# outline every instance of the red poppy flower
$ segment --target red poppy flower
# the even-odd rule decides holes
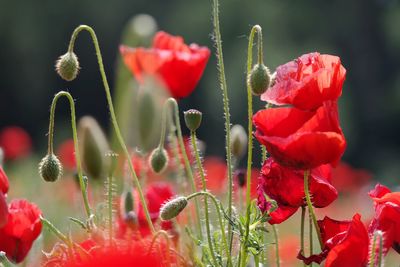
[[[324,102],[324,104],[315,111],[305,111],[295,108],[284,107],[267,109],[257,112],[253,117],[253,122],[256,127],[255,136],[261,144],[265,145],[268,151],[274,159],[282,165],[298,169],[311,169],[323,164],[333,163],[337,163],[344,152],[346,146],[346,142],[342,131],[339,124],[337,106],[337,102]]]
[[[226,163],[222,158],[210,156],[205,158],[203,165],[205,171],[207,188],[209,190],[214,194],[220,194],[226,191],[227,183],[227,168]],[[200,179],[197,183],[199,191],[202,188]]]
[[[290,169],[280,165],[270,158],[264,163],[259,177],[258,198],[258,205],[263,212],[266,212],[270,207],[269,201],[265,197],[265,195],[277,202],[278,208],[270,214],[271,217],[270,224],[278,224],[284,221],[297,211],[298,208],[306,204],[304,198],[304,171]],[[326,207],[336,199],[338,194],[335,188],[330,184],[331,168],[329,165],[324,165],[311,170],[311,175],[309,179],[310,183],[310,194],[312,195],[313,205],[318,208]]]
[[[61,251],[52,257],[46,262],[45,266],[48,267],[52,266],[56,267],[87,267],[110,266],[126,267],[130,266],[153,267],[158,267],[167,266],[168,257],[171,264],[176,264],[177,257],[169,251],[164,243],[155,244],[151,250],[150,247],[151,240],[146,239],[138,240],[131,240],[127,241],[123,240],[116,240],[116,244],[112,246],[96,242],[91,239],[87,239],[79,245],[89,253],[83,257],[77,257],[73,260],[65,254],[65,252]]]
[[[40,216],[41,212],[37,206],[25,200],[13,200],[8,207],[9,211],[7,224],[0,229],[0,250],[5,252],[9,260],[18,263],[22,261],[26,256],[36,238],[41,234],[42,224],[40,220]]]
[[[359,214],[354,214],[352,221],[337,221],[327,217],[317,222],[319,224],[324,245],[323,251],[318,255],[313,255],[310,257],[305,257],[299,253],[298,258],[304,261],[308,265],[312,262],[321,263],[326,257],[325,267],[361,266],[365,266],[368,261],[369,241],[369,237],[366,228],[359,218],[361,218]]]
[[[356,169],[344,162],[340,162],[332,171],[332,183],[335,188],[340,192],[344,192],[349,193],[355,192],[359,190],[371,180],[372,176],[369,172],[363,169]]]
[[[28,133],[23,129],[19,127],[15,126],[11,126],[3,129],[0,133],[0,147],[4,149],[5,158],[9,160],[14,160],[27,155],[31,149],[31,139]]]
[[[173,198],[174,194],[173,190],[170,184],[163,182],[156,182],[150,184],[146,187],[145,196],[151,219],[153,223],[157,221],[159,217],[159,211],[162,205],[169,200]],[[150,234],[150,229],[149,229],[144,211],[140,201],[139,195],[136,190],[134,193],[134,212],[136,212],[138,220],[138,229],[142,235],[146,235]],[[118,236],[124,236],[126,233],[128,228],[128,224],[124,221],[122,211],[118,215]],[[171,220],[166,222],[161,222],[162,229],[167,230],[171,230],[173,226]]]
[[[8,213],[8,209],[6,199],[6,195],[8,191],[9,187],[9,182],[7,176],[4,171],[2,167],[0,165],[0,227],[3,227],[7,222]]]
[[[392,247],[400,253],[400,192],[391,192],[390,189],[380,184],[377,184],[374,190],[370,191],[369,194],[374,201],[375,215],[369,227],[369,232],[371,237],[377,229],[384,233],[384,253],[387,253],[389,248]]]
[[[210,50],[206,47],[201,47],[196,44],[186,45],[182,37],[178,36],[173,36],[167,33],[160,31],[155,36],[153,40],[153,45],[150,49],[142,48],[131,48],[124,46],[120,46],[120,51],[127,67],[131,70],[135,77],[139,82],[143,82],[145,75],[155,76],[161,79],[172,96],[176,98],[181,98],[186,97],[191,94],[201,77],[204,70],[210,54]]]
[[[59,146],[58,151],[57,153],[61,162],[65,168],[71,170],[75,170],[76,166],[75,156],[75,152],[74,143],[72,139],[67,139]]]
[[[345,79],[346,71],[342,65],[339,57],[330,55],[321,55],[318,53],[310,53],[304,55],[293,61],[287,63],[278,67],[276,71],[276,77],[275,84],[262,95],[261,99],[277,105],[290,104],[300,109],[309,110],[314,110],[321,106],[324,101],[336,101],[342,92],[342,87]]]

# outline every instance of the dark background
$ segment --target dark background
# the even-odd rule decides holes
[[[232,122],[246,125],[246,106],[245,71],[247,44],[247,37],[252,25],[259,24],[263,27],[265,63],[273,70],[279,65],[305,53],[316,51],[340,56],[347,71],[347,77],[340,102],[342,126],[349,144],[344,159],[354,166],[368,169],[379,179],[393,185],[398,183],[400,175],[400,28],[400,2],[395,0],[346,0],[324,1],[221,0],[221,26],[228,83],[231,105]],[[63,82],[54,72],[54,63],[57,57],[65,52],[73,29],[80,24],[93,25],[99,39],[110,84],[114,81],[114,68],[117,58],[122,29],[132,16],[139,13],[148,13],[156,19],[160,29],[183,36],[187,42],[194,42],[213,48],[212,40],[211,1],[155,0],[86,1],[82,0],[60,1],[51,0],[23,1],[0,0],[0,128],[9,125],[21,125],[33,136],[35,149],[41,152],[45,151],[49,107],[53,94],[60,90],[69,89],[77,101],[77,112],[79,116],[89,114],[95,116],[106,129],[109,125],[108,113],[93,47],[87,33],[78,38],[75,51],[79,56],[82,68],[79,78],[71,83]],[[215,60],[213,56],[197,89],[190,97],[181,101],[181,109],[196,108],[204,111],[204,122],[199,132],[199,137],[208,143],[207,154],[224,155],[224,132],[222,98],[217,79]],[[59,123],[68,122],[67,105],[60,105],[63,111],[56,113]],[[255,109],[261,107],[261,103],[256,103]]]

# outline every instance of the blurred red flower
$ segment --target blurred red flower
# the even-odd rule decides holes
[[[8,191],[9,187],[9,183],[8,178],[4,171],[2,167],[0,165],[0,227],[3,227],[7,222],[8,213],[8,209],[6,199],[6,195]]]
[[[40,216],[41,212],[36,205],[25,200],[13,200],[8,207],[9,211],[7,224],[0,228],[0,250],[5,252],[9,260],[18,263],[22,261],[28,253],[33,243],[40,234],[42,228],[42,224],[40,220]]]
[[[326,258],[325,267],[362,266],[366,266],[368,261],[369,243],[369,237],[366,228],[362,222],[359,214],[355,214],[351,221],[339,221],[326,217],[322,220],[317,221],[320,227],[322,240],[324,244],[323,251],[318,255],[313,255],[309,257],[305,257],[300,254],[299,253],[298,258],[304,261],[308,265],[312,262],[320,263]]]
[[[276,69],[276,77],[275,84],[262,95],[261,99],[277,105],[290,104],[297,108],[305,110],[314,110],[321,106],[324,101],[336,101],[342,92],[342,88],[345,78],[346,72],[345,68],[341,65],[341,61],[339,57],[330,55],[322,55],[316,52],[303,55],[297,59],[280,66]]]
[[[277,202],[278,208],[270,214],[271,218],[269,223],[274,224],[278,224],[284,221],[297,211],[298,208],[306,204],[304,197],[304,171],[290,169],[280,165],[271,158],[268,158],[264,164],[259,177],[258,198],[258,205],[264,213],[270,208],[270,202],[265,198],[264,194]],[[331,167],[328,165],[324,165],[311,170],[311,175],[309,179],[310,183],[310,194],[312,195],[313,205],[318,208],[326,207],[336,199],[338,194],[336,190],[330,183],[331,175]]]
[[[245,196],[247,188],[247,170],[245,169],[239,169],[234,172],[234,190],[237,190]],[[250,194],[252,199],[257,198],[258,177],[260,172],[260,170],[256,168],[252,168],[251,175],[251,185]]]
[[[75,151],[73,139],[68,139],[59,145],[57,153],[61,162],[65,168],[66,169],[71,170],[75,170],[76,166],[75,155]]]
[[[265,145],[267,150],[276,161],[285,166],[297,169],[311,169],[320,165],[330,163],[337,163],[344,152],[346,146],[346,142],[343,133],[339,124],[337,106],[337,102],[324,102],[323,105],[314,111],[306,111],[295,108],[286,107],[272,108],[259,111],[253,116],[253,122],[256,127],[255,136],[261,144]]]
[[[16,126],[10,126],[3,129],[0,133],[0,147],[2,147],[4,151],[5,159],[10,160],[14,160],[25,156],[29,154],[31,150],[32,143],[31,139],[29,135],[25,130],[20,127]]]
[[[369,192],[370,197],[374,200],[375,215],[369,227],[369,232],[372,237],[375,231],[379,230],[384,233],[384,251],[385,255],[392,246],[400,254],[400,192],[393,192],[388,188],[378,183],[375,188]]]
[[[150,246],[151,240],[147,239],[124,241],[126,240],[115,240],[116,244],[112,246],[106,244],[94,242],[91,238],[81,243],[80,246],[87,251],[88,255],[84,257],[78,257],[73,260],[71,259],[62,252],[56,255],[54,255],[46,262],[45,266],[48,267],[52,266],[56,267],[95,267],[110,266],[127,267],[131,266],[150,267],[158,267],[167,266],[168,256],[171,264],[176,263],[177,257],[169,251],[164,243],[156,243],[150,251]]]
[[[173,36],[160,30],[155,36],[153,40],[153,44],[151,48],[131,48],[121,45],[120,50],[125,63],[132,72],[137,80],[142,83],[146,75],[155,76],[161,79],[173,97],[178,98],[184,98],[191,94],[199,81],[202,75],[210,55],[210,50],[206,47],[201,47],[196,44],[186,45],[182,37],[178,36]]]
[[[336,167],[332,169],[332,183],[335,188],[340,192],[352,193],[358,191],[372,179],[372,175],[367,171],[363,169],[356,169],[344,162],[340,162]]]
[[[207,189],[214,194],[220,194],[226,192],[227,186],[227,168],[226,163],[223,159],[214,156],[210,156],[205,158],[203,165],[205,172],[206,176],[206,180]],[[199,191],[202,188],[200,179],[197,183]]]

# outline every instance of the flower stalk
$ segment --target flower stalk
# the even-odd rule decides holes
[[[92,39],[95,49],[99,67],[99,69],[102,79],[103,84],[105,91],[107,101],[112,123],[118,142],[122,149],[125,157],[129,160],[130,155],[126,145],[124,141],[117,121],[115,113],[112,99],[110,89],[107,78],[105,72],[103,61],[97,37],[94,31],[90,26],[84,25],[79,25],[74,31],[71,37],[68,49],[69,52],[73,52],[76,39],[79,33],[83,30],[88,31]],[[135,186],[139,194],[139,198],[143,208],[148,225],[150,229],[153,234],[155,233],[155,229],[151,219],[146,201],[144,196],[143,191],[137,176],[134,169],[132,162],[128,160],[128,166]]]

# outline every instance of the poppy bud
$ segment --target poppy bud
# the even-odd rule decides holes
[[[101,128],[95,119],[89,116],[84,116],[86,117],[81,118],[78,124],[78,131],[79,139],[83,147],[80,150],[83,166],[85,170],[89,177],[95,178],[99,178],[103,173],[109,166],[110,157],[106,157],[107,152],[109,148],[106,138]]]
[[[67,53],[59,57],[59,58],[56,62],[56,70],[60,77],[66,81],[70,81],[74,80],[77,76],[80,68],[78,59],[75,53],[73,52],[67,52]]]
[[[58,158],[53,154],[48,154],[43,158],[39,164],[39,173],[44,180],[48,182],[53,182],[60,178],[63,170],[62,165]]]
[[[166,150],[163,148],[157,147],[159,148],[154,149],[150,156],[150,165],[154,173],[160,173],[164,171],[167,166],[168,160],[168,156]]]
[[[200,126],[202,119],[202,113],[199,111],[195,109],[191,109],[189,110],[184,112],[184,118],[186,125],[189,130],[193,132],[197,130]]]
[[[244,128],[240,125],[234,125],[231,129],[231,144],[230,142],[231,149],[233,156],[234,156],[239,159],[240,158],[245,154],[247,146],[247,134]]]
[[[163,205],[160,209],[160,216],[161,220],[166,221],[170,220],[174,218],[181,213],[183,209],[187,206],[188,202],[186,197],[181,196],[174,199],[173,199]]]
[[[235,171],[235,176],[237,180],[239,187],[242,188],[246,185],[246,170],[242,169],[238,170]]]
[[[251,71],[249,77],[248,76],[249,81],[252,92],[254,95],[258,96],[264,93],[269,88],[271,80],[270,73],[269,69],[264,65],[262,64],[256,64]]]
[[[122,199],[123,201],[122,205],[123,209],[123,213],[125,214],[129,213],[129,212],[134,210],[134,201],[133,196],[131,191],[130,190],[125,193],[124,194]]]
[[[129,228],[133,229],[137,229],[139,223],[137,213],[132,210],[125,214],[123,218],[124,222],[126,223]]]

